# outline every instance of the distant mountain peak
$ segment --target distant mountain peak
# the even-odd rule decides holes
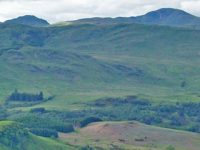
[[[200,25],[200,18],[190,14],[184,11],[179,9],[169,8],[162,8],[155,11],[150,12],[144,15],[136,17],[135,21],[138,23],[151,24],[161,25],[178,26],[183,26],[196,25]]]
[[[191,16],[196,17],[184,11],[179,9],[169,8],[162,8],[154,11],[152,11],[146,14],[146,16],[151,15],[156,15],[154,14],[160,15],[164,17],[166,17],[172,15],[178,15],[176,14],[183,15]]]
[[[188,13],[180,9],[172,8],[161,8],[159,9],[151,12],[156,12],[169,13],[177,12],[181,12]],[[151,13],[150,11],[149,13]]]
[[[21,16],[17,18],[5,21],[5,23],[15,24],[19,24],[33,26],[46,26],[50,24],[45,20],[32,15],[24,15],[26,16]]]

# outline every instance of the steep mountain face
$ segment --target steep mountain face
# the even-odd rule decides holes
[[[45,20],[41,19],[34,16],[28,15],[24,16],[22,16],[14,19],[8,20],[4,23],[14,24],[18,24],[32,26],[47,26],[50,24]]]
[[[150,12],[144,15],[135,17],[127,17],[109,18],[94,18],[82,19],[74,21],[74,23],[87,23],[104,25],[109,24],[117,24],[121,23],[130,24],[136,23],[143,24],[158,25],[175,26],[188,27],[186,26],[193,27],[200,26],[200,18],[192,15],[184,11],[176,9],[168,8],[164,8],[154,11]]]

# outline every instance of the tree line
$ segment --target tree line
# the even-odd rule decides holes
[[[30,102],[39,101],[43,101],[44,99],[44,97],[43,92],[39,92],[38,94],[24,93],[26,92],[21,93],[17,91],[19,90],[15,90],[7,99],[7,100],[12,101],[21,101]]]

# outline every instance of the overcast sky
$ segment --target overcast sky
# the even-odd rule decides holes
[[[191,13],[195,15],[200,16],[200,0],[0,0],[0,21],[2,21],[13,18],[18,16],[27,15],[35,15],[45,19],[52,23],[62,21],[72,20],[81,18],[92,17],[106,17],[129,16],[133,16],[145,14],[146,12],[157,9],[166,7],[182,9]]]

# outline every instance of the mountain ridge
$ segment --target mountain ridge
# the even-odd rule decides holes
[[[172,26],[179,27],[193,27],[200,26],[200,18],[191,14],[190,14],[185,11],[179,9],[169,8],[163,8],[153,11],[151,11],[145,14],[140,16],[130,17],[126,17],[106,18],[102,18],[98,17],[81,19],[77,20],[71,21],[71,23],[85,23],[101,25],[116,24],[131,24],[135,23],[139,24],[156,25]]]
[[[59,22],[60,23],[51,24],[49,23],[45,20],[32,15],[28,15],[22,16],[12,19],[6,21],[3,23],[16,24],[17,24],[40,27],[40,26],[57,25],[61,26],[65,25],[74,24],[89,24],[102,25],[123,24],[135,24],[156,25],[168,26],[177,27],[191,27],[200,28],[200,17],[198,17],[180,9],[170,8],[163,8],[153,11],[151,11],[143,15],[138,16],[124,17],[120,17],[112,18],[108,17],[104,18],[99,17],[87,18],[80,19],[76,20]]]

